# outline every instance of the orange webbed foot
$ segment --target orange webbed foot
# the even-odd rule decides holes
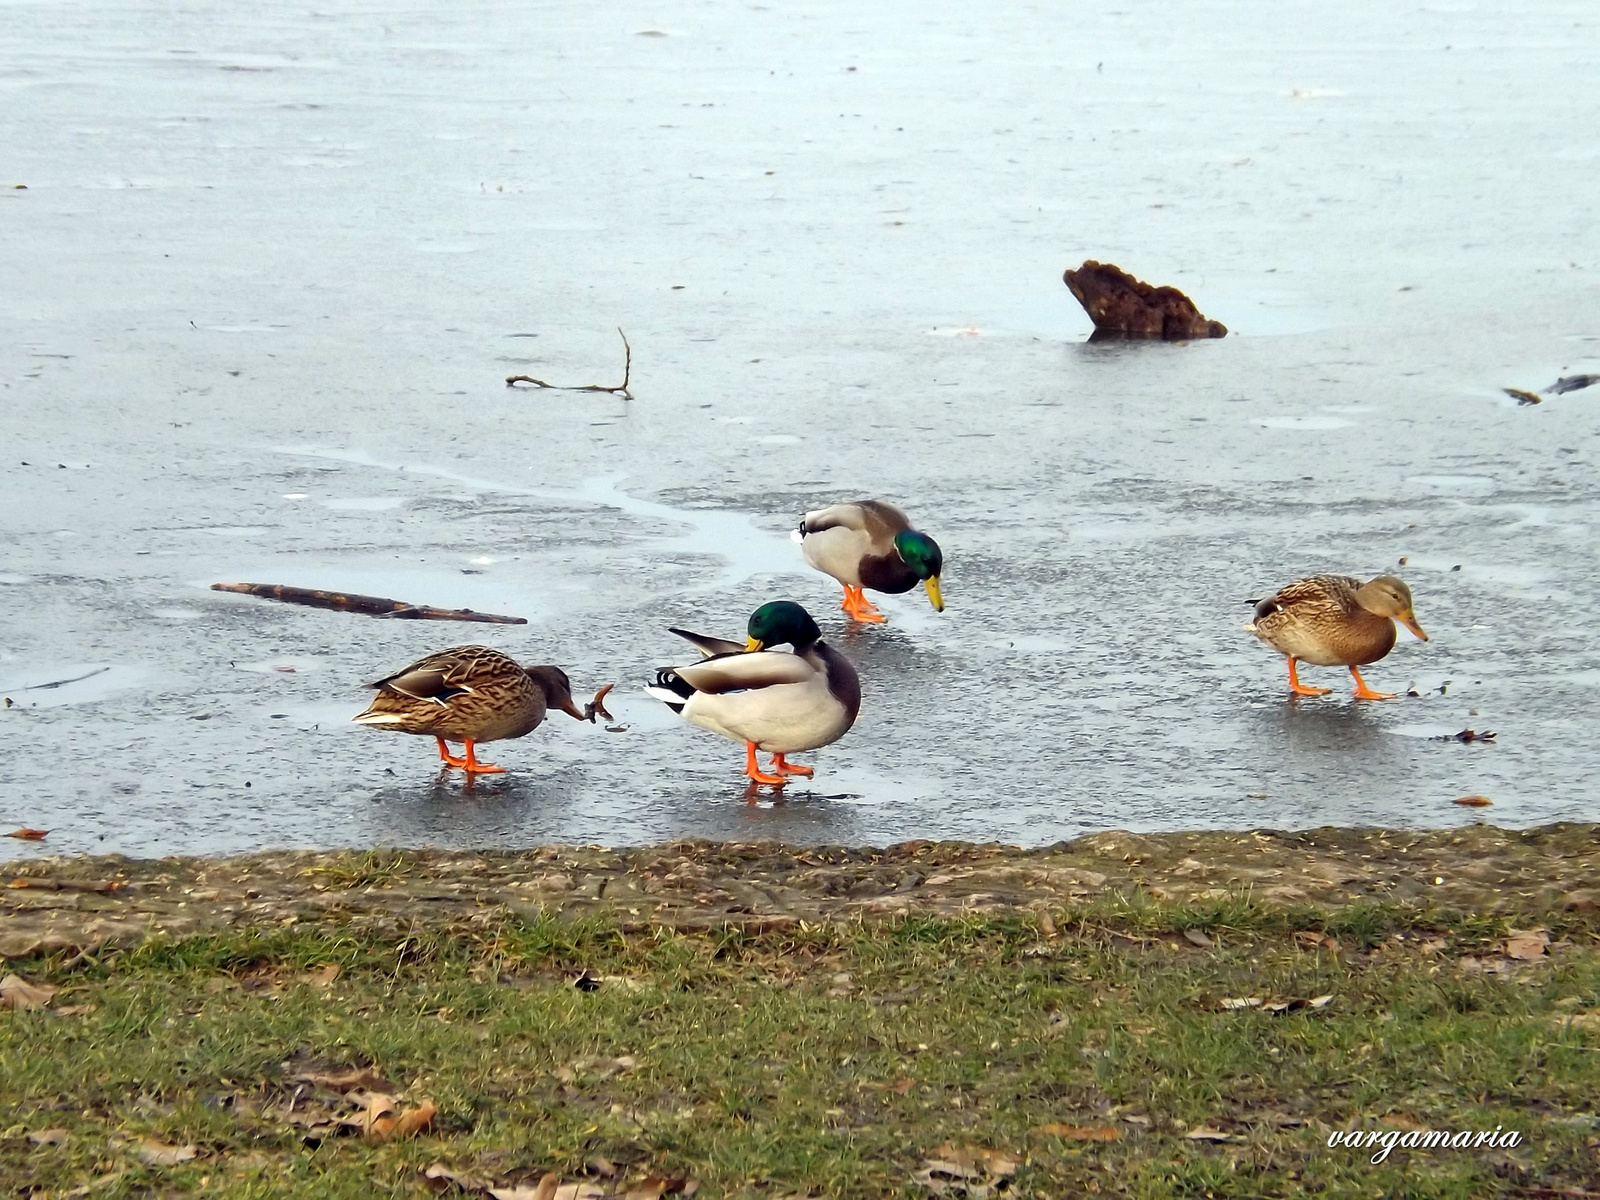
[[[460,764],[468,774],[488,774],[505,773],[505,768],[492,764],[479,762],[475,756],[475,743],[469,739],[465,744],[465,761]]]
[[[451,754],[447,742],[442,738],[436,737],[440,760],[449,767],[461,768],[466,766],[466,759],[458,758]]]
[[[1303,684],[1299,681],[1297,673],[1297,660],[1293,658],[1288,658],[1289,686],[1291,694],[1296,696],[1315,697],[1329,695],[1332,689],[1315,687]]]
[[[787,776],[765,773],[760,768],[757,760],[755,743],[751,742],[747,744],[747,759],[744,773],[753,783],[775,785],[781,785],[787,783]]]
[[[771,766],[773,771],[786,776],[794,776],[811,777],[815,774],[813,768],[788,763],[783,754],[774,754]]]
[[[1352,695],[1355,700],[1384,700],[1396,698],[1396,694],[1379,692],[1369,688],[1357,669],[1353,665],[1349,671],[1356,681],[1357,686]]]

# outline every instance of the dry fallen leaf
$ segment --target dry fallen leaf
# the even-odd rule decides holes
[[[117,1171],[101,1175],[65,1193],[69,1200],[77,1200],[90,1195],[94,1192],[110,1186],[121,1179],[126,1175],[127,1171]]]
[[[1329,935],[1313,931],[1296,931],[1293,936],[1296,944],[1299,948],[1306,950],[1326,949],[1337,954],[1341,947],[1337,939]]]
[[[31,840],[36,841],[43,840],[48,836],[49,830],[25,828],[20,828],[12,832],[5,834],[6,837],[22,840]]]
[[[956,1147],[945,1143],[930,1152],[935,1156],[925,1161],[921,1169],[913,1174],[914,1181],[936,1194],[950,1193],[983,1200],[1004,1187],[1020,1165],[1019,1160],[1003,1153],[979,1147]]]
[[[1219,1005],[1223,1010],[1228,1011],[1249,1008],[1260,1008],[1264,1002],[1263,997],[1250,997],[1248,998],[1224,998],[1219,1001]]]
[[[1184,938],[1195,946],[1203,948],[1210,948],[1213,944],[1212,940],[1199,930],[1191,928],[1183,931]]]
[[[1475,794],[1459,797],[1452,801],[1454,805],[1473,807],[1485,807],[1492,806],[1492,801],[1487,796]]]
[[[1551,1020],[1562,1029],[1572,1028],[1600,1033],[1600,1010],[1571,1014],[1553,1014]]]
[[[483,1193],[490,1191],[491,1185],[488,1180],[463,1172],[457,1172],[447,1167],[442,1163],[434,1163],[421,1170],[422,1178],[438,1188],[447,1188],[453,1186],[467,1192]]]
[[[380,1093],[372,1093],[366,1099],[366,1108],[356,1121],[367,1135],[375,1139],[413,1136],[429,1127],[438,1110],[431,1100],[423,1100],[418,1106],[402,1109],[395,1097]]]
[[[519,1186],[500,1188],[490,1188],[490,1195],[496,1200],[553,1200],[560,1185],[560,1176],[553,1171],[543,1176],[535,1186]]]
[[[1220,1130],[1205,1126],[1199,1126],[1185,1133],[1186,1139],[1191,1140],[1214,1142],[1226,1142],[1232,1140],[1232,1135]]]
[[[67,1130],[62,1128],[52,1128],[43,1130],[32,1131],[27,1134],[27,1140],[35,1145],[42,1146],[60,1145],[66,1143],[70,1136]]]
[[[321,987],[329,987],[340,975],[340,966],[336,963],[326,963],[314,970],[303,974],[298,977],[301,982]]]
[[[197,1147],[193,1144],[175,1146],[149,1139],[136,1142],[133,1153],[140,1161],[153,1166],[173,1166],[194,1159],[197,1153]]]
[[[386,1096],[392,1086],[371,1066],[333,1071],[321,1071],[309,1070],[290,1075],[291,1082],[308,1083],[314,1086],[341,1093],[358,1090]]]
[[[46,1007],[59,989],[49,985],[31,983],[14,974],[7,974],[0,982],[0,1008],[11,1008],[15,1010],[30,1010]]]
[[[1037,1127],[1036,1132],[1068,1140],[1091,1141],[1115,1141],[1121,1138],[1121,1132],[1113,1126],[1079,1126],[1052,1122]]]
[[[1524,961],[1537,961],[1543,958],[1549,941],[1546,931],[1542,928],[1528,930],[1508,930],[1505,952],[1507,956]]]

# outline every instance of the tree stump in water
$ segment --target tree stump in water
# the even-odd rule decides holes
[[[1087,260],[1077,270],[1067,269],[1064,282],[1094,322],[1097,335],[1170,339],[1219,338],[1228,334],[1225,324],[1207,319],[1184,293],[1173,287],[1148,285],[1111,264]]]

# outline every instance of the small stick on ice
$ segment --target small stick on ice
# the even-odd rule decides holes
[[[526,383],[542,389],[608,393],[619,395],[628,400],[633,398],[629,386],[631,371],[631,348],[623,331],[619,327],[617,331],[622,339],[625,351],[625,363],[624,376],[620,385],[612,386],[594,384],[588,385],[557,385],[526,375],[515,375],[507,377],[506,384],[510,388],[519,383]]]

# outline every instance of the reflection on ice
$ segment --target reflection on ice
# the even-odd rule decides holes
[[[0,693],[16,708],[48,708],[101,701],[121,691],[148,685],[155,675],[145,667],[111,664],[66,664],[19,669],[6,667],[0,678]]]

